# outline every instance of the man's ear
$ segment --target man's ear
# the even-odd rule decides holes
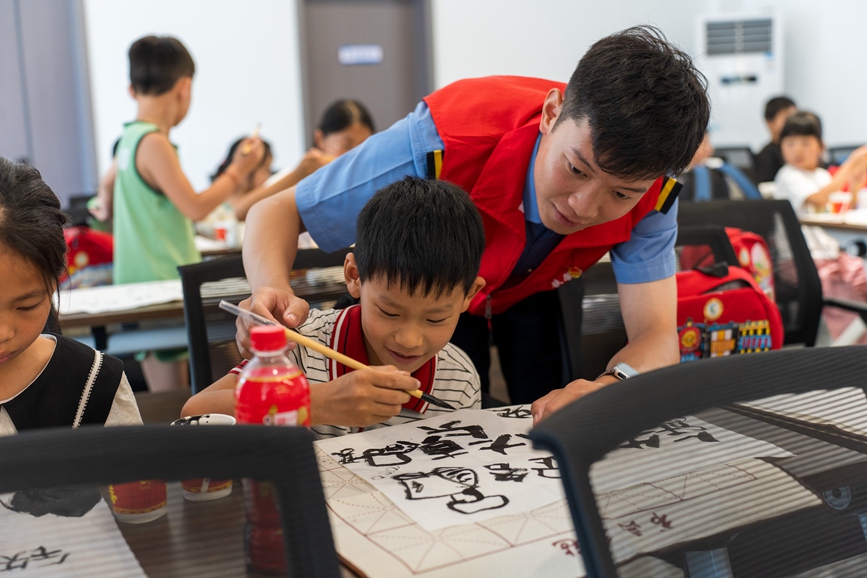
[[[345,281],[347,285],[347,289],[351,296],[356,299],[360,299],[360,284],[361,286],[360,276],[353,252],[346,255],[344,266],[344,273]]]
[[[128,91],[131,98],[135,99],[136,97],[136,93],[132,84],[131,83],[128,87]]]
[[[558,89],[552,88],[548,93],[543,103],[542,116],[540,124],[540,131],[543,134],[549,134],[553,128],[561,111],[563,102],[563,93]]]
[[[470,288],[462,304],[461,313],[466,312],[471,302],[481,289],[486,285],[486,282],[481,276],[477,276]]]

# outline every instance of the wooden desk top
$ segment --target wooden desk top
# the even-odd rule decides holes
[[[62,329],[97,327],[114,324],[133,323],[150,320],[181,320],[184,316],[183,301],[173,301],[125,310],[96,313],[87,313],[81,312],[69,314],[60,313],[59,319]],[[342,267],[330,267],[325,269],[312,270],[304,277],[291,281],[297,295],[310,301],[333,301],[347,292]],[[244,279],[238,278],[212,283],[207,283],[202,286],[203,303],[206,309],[217,309],[220,300],[224,299],[237,302],[250,296],[249,284]],[[88,289],[81,289],[76,291],[85,291]]]
[[[804,215],[798,215],[799,222],[804,225],[817,226],[834,229],[844,230],[863,233],[867,233],[867,222],[860,213],[857,215],[842,214],[844,215],[826,214]]]

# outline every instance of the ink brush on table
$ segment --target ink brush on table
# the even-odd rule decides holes
[[[290,329],[284,327],[287,339],[316,351],[348,367],[355,369],[365,369],[369,366],[338,352],[319,342]],[[236,305],[223,300],[219,304],[220,308],[237,316],[256,323],[266,325],[277,325],[276,323],[266,318],[247,310],[242,309]],[[452,410],[457,409],[450,404],[420,390],[404,390],[412,396],[436,406]]]

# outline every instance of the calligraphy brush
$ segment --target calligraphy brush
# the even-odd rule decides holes
[[[355,369],[365,369],[369,366],[336,351],[323,344],[288,328],[284,328],[287,339],[316,351],[348,367]],[[277,325],[276,323],[266,318],[237,306],[222,299],[218,307],[237,316],[259,324],[268,325]],[[412,396],[436,406],[452,410],[456,409],[450,404],[420,390],[404,390]]]
[[[253,138],[253,139],[257,138],[261,127],[261,123],[257,123],[254,129],[249,138]],[[250,143],[246,143],[242,149],[242,155],[248,155],[252,147]]]

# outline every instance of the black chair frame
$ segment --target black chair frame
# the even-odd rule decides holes
[[[146,479],[174,480],[207,477],[230,479],[244,477],[272,482],[278,495],[289,577],[339,577],[339,568],[310,432],[304,428],[288,427],[221,426],[202,428],[188,428],[154,425],[131,427],[87,427],[71,431],[67,428],[36,431],[0,438],[0,453],[3,457],[3,474],[0,478],[0,493],[29,489],[39,489],[75,485],[107,485]]]
[[[578,400],[548,418],[529,433],[535,448],[551,451],[558,463],[588,577],[616,578],[617,574],[594,495],[589,475],[591,465],[626,440],[669,419],[693,414],[702,410],[789,393],[796,394],[822,389],[836,389],[846,387],[864,387],[863,377],[867,372],[867,351],[863,346],[781,350],[755,355],[723,357],[667,367],[612,384]]]

